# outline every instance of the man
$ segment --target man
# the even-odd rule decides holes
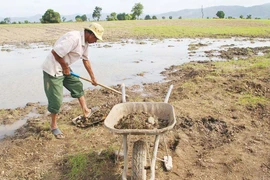
[[[81,107],[85,118],[90,117],[98,109],[89,109],[86,104],[84,96],[83,85],[79,78],[70,75],[70,65],[76,61],[82,59],[84,66],[89,74],[92,80],[92,84],[96,86],[97,84],[90,62],[88,58],[88,44],[95,43],[98,39],[102,40],[104,29],[100,24],[95,23],[91,23],[89,27],[84,28],[84,31],[72,31],[65,34],[57,40],[51,52],[50,52],[42,66],[43,71],[44,87],[45,92],[48,100],[48,110],[51,114],[51,130],[55,137],[59,139],[65,137],[63,133],[60,130],[57,125],[57,113],[59,113],[60,107],[62,103],[63,97],[63,86],[70,91],[72,98],[78,98]]]

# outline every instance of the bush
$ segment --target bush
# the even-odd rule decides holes
[[[48,9],[45,13],[40,20],[41,23],[60,23],[61,21],[60,14],[58,12],[54,12],[54,10],[50,9]]]

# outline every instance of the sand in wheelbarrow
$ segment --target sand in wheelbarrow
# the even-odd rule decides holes
[[[168,126],[168,121],[163,119],[158,118],[145,112],[133,112],[135,113],[131,113],[121,118],[118,122],[114,127],[114,128],[119,129],[160,129]]]

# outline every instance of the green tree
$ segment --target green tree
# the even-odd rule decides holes
[[[162,16],[162,19],[165,19],[165,16]]]
[[[120,13],[118,14],[117,15],[117,19],[120,20],[127,20],[125,19],[126,15],[125,13]]]
[[[136,20],[136,14],[135,16],[132,12],[131,16],[131,20]]]
[[[139,18],[139,17],[143,12],[143,8],[144,8],[142,4],[140,3],[136,3],[133,7],[131,13],[132,11],[132,14],[135,18],[136,16],[138,20]]]
[[[131,14],[125,14],[125,20],[132,20],[133,19],[133,15]]]
[[[48,9],[45,13],[40,20],[41,23],[60,23],[61,21],[60,14],[58,12],[54,12],[54,10],[50,9]]]
[[[244,18],[243,15],[239,15],[241,16],[238,18],[243,19]]]
[[[106,19],[108,21],[113,21],[117,20],[117,16],[116,12],[112,12],[109,17],[108,15]]]
[[[4,18],[4,22],[7,24],[11,23],[11,19],[9,17],[5,17],[7,18]]]
[[[80,15],[77,15],[75,18],[76,22],[82,22],[83,21]]]
[[[94,20],[96,17],[98,22],[100,20],[102,8],[97,6],[96,6],[93,12],[92,17]]]
[[[84,15],[81,16],[82,21],[87,21],[87,17],[85,13]]]
[[[247,15],[246,19],[252,19],[252,15]]]
[[[225,13],[223,11],[219,11],[216,13],[216,17],[217,16],[222,19],[225,17]]]
[[[80,22],[87,21],[87,16],[85,14],[81,16],[79,15],[78,14],[75,18],[76,22]]]
[[[108,15],[107,14],[106,20],[109,21],[114,21],[113,17],[112,17]]]
[[[64,17],[62,17],[62,21],[65,22],[66,20],[66,18]]]
[[[172,16],[169,16],[169,19],[172,19]]]
[[[144,19],[147,20],[151,20],[151,19],[150,15],[146,15]]]
[[[152,15],[152,19],[156,19],[158,18],[154,15],[153,17]]]

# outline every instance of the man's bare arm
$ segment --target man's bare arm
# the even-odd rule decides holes
[[[70,75],[70,70],[69,66],[65,63],[64,59],[59,56],[53,49],[52,51],[51,51],[54,56],[56,60],[57,61],[58,61],[62,68],[64,76],[65,75]]]
[[[87,71],[91,78],[92,82],[93,85],[96,86],[97,86],[97,82],[94,75],[91,65],[89,60],[83,60],[83,63]]]

